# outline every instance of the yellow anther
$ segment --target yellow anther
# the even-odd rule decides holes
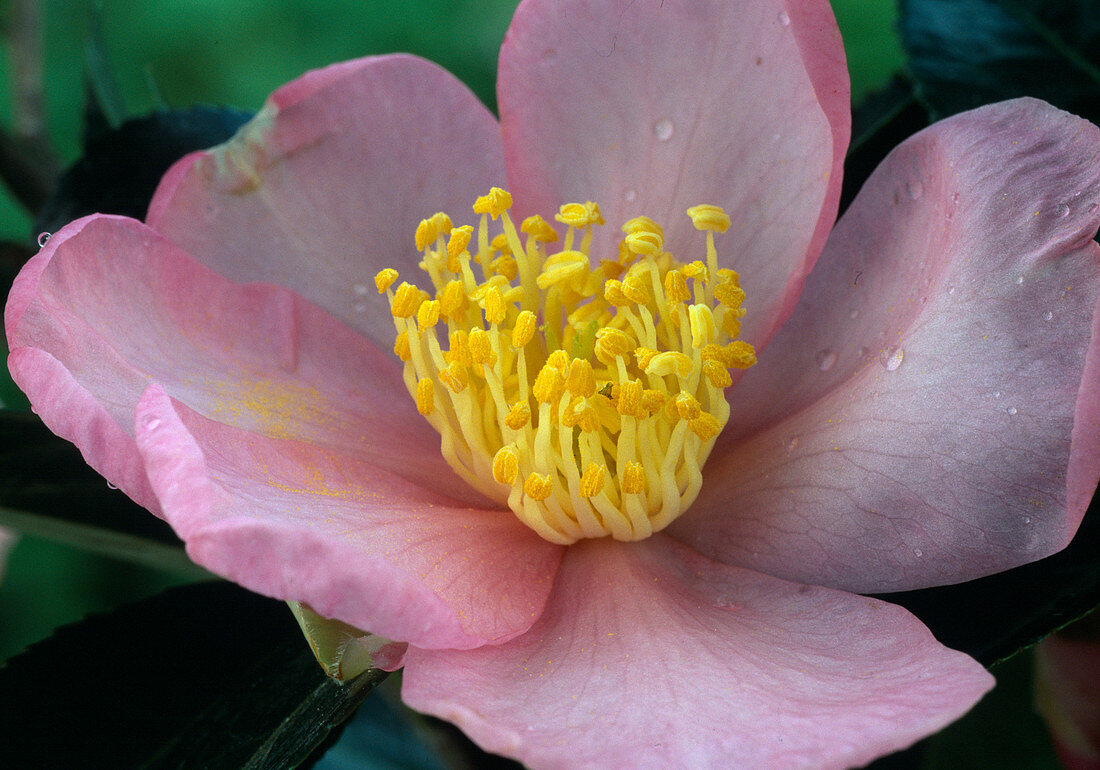
[[[633,351],[639,368],[644,371],[657,353],[657,351],[651,349],[643,346],[639,346]]]
[[[548,363],[542,367],[532,388],[532,393],[540,403],[557,404],[564,392],[564,379],[561,372],[555,367]]]
[[[606,472],[605,467],[591,461],[587,466],[580,480],[580,496],[586,498],[590,498],[599,494],[602,490],[604,483]]]
[[[546,243],[558,241],[558,234],[554,229],[545,219],[538,215],[533,215],[523,220],[520,230],[536,241]]]
[[[705,283],[709,281],[709,272],[705,264],[701,260],[696,260],[683,266],[682,270],[685,276],[693,279],[700,280]]]
[[[740,335],[741,325],[738,315],[732,312],[728,312],[723,315],[721,325],[722,331],[731,338],[736,338]]]
[[[680,391],[673,399],[677,413],[681,419],[688,420],[693,420],[699,417],[701,410],[701,406],[698,400],[690,394],[684,391]]]
[[[689,427],[692,432],[705,442],[717,436],[722,427],[714,416],[706,412],[701,412],[699,416],[689,421]]]
[[[688,309],[692,344],[693,348],[700,348],[709,343],[713,343],[717,335],[717,328],[711,308],[702,304],[691,304]]]
[[[527,478],[524,483],[524,491],[527,496],[533,500],[537,501],[541,501],[550,497],[553,492],[553,485],[549,475],[532,472]]]
[[[512,251],[507,234],[501,233],[490,239],[490,246],[493,251],[511,255]]]
[[[530,423],[531,415],[531,409],[528,403],[524,401],[520,401],[513,405],[504,420],[506,425],[513,430],[520,430]]]
[[[415,244],[417,249],[421,251],[425,250],[429,245],[435,242],[438,236],[438,226],[430,219],[422,219],[418,225],[415,232]]]
[[[415,398],[416,407],[419,413],[426,416],[432,413],[434,406],[434,384],[432,380],[426,378],[420,380],[417,384]]]
[[[396,337],[394,347],[394,352],[402,362],[410,360],[411,356],[411,350],[407,331],[401,331]]]
[[[673,374],[680,378],[687,378],[693,370],[693,363],[691,358],[684,354],[677,351],[665,351],[654,356],[645,369],[645,373],[660,376],[667,376]]]
[[[642,397],[642,405],[648,417],[661,411],[668,401],[668,396],[664,391],[653,389],[644,389]]]
[[[727,369],[718,361],[711,359],[704,361],[702,365],[702,372],[712,386],[721,389],[728,387],[732,384],[732,379]]]
[[[527,345],[532,339],[537,327],[537,319],[533,312],[526,310],[522,310],[517,317],[512,332],[512,344],[514,349],[519,349]]]
[[[622,284],[622,291],[625,297],[631,301],[639,305],[646,305],[650,300],[650,291],[648,287],[648,277],[644,274],[636,273],[628,276]]]
[[[418,328],[422,331],[434,327],[439,320],[440,316],[440,302],[437,300],[428,300],[421,303],[417,311],[417,320]]]
[[[562,424],[567,427],[579,426],[583,432],[592,433],[599,429],[600,424],[599,417],[596,411],[586,398],[578,396],[572,399],[562,414]]]
[[[470,357],[473,363],[490,366],[496,363],[496,356],[492,348],[490,337],[484,330],[475,328],[469,332],[467,343],[468,342]]]
[[[553,351],[547,358],[546,365],[551,366],[557,370],[564,378],[568,370],[570,359],[568,355],[564,350],[559,348]]]
[[[519,454],[514,445],[507,445],[498,450],[493,458],[492,469],[494,480],[500,484],[511,485],[517,480],[519,473]]]
[[[391,309],[393,316],[397,318],[409,318],[415,314],[421,301],[421,292],[417,287],[406,282],[402,282],[398,287],[395,293],[393,302]]]
[[[746,296],[744,291],[739,287],[730,283],[717,283],[713,288],[713,293],[716,300],[727,307],[734,308],[739,308]]]
[[[474,213],[481,214],[489,214],[494,221],[512,205],[512,197],[508,192],[498,187],[492,187],[488,194],[478,197],[475,201],[473,208]]]
[[[620,383],[616,408],[619,414],[627,416],[644,417],[645,413],[642,401],[643,389],[641,382],[637,380],[627,381]]]
[[[589,266],[588,257],[580,251],[570,250],[556,253],[547,258],[544,264],[542,273],[537,277],[536,283],[540,289],[546,289],[553,285],[563,283],[582,275],[587,271]]]
[[[731,223],[730,218],[722,208],[717,206],[704,204],[693,206],[687,209],[687,214],[691,218],[696,229],[702,231],[712,231],[720,233],[725,233]]]
[[[468,340],[468,333],[463,330],[457,330],[449,335],[449,345],[450,349],[444,358],[448,361],[456,361],[468,367],[472,362],[469,349]]]
[[[656,256],[661,253],[663,245],[663,237],[656,232],[640,230],[627,235],[625,239],[628,248],[632,253],[647,256]]]
[[[683,273],[675,269],[669,270],[664,279],[664,286],[666,298],[669,303],[680,302],[688,302],[691,298],[691,294],[687,286],[686,279]]]
[[[379,294],[383,294],[397,279],[399,274],[394,268],[384,268],[375,275],[374,281]]]
[[[725,348],[729,361],[728,368],[747,369],[756,363],[756,357],[754,347],[750,344],[740,340],[729,343]]]
[[[622,307],[630,305],[631,301],[623,292],[623,285],[619,280],[611,279],[604,282],[604,298],[612,305],[616,307]]]
[[[485,318],[488,323],[495,325],[502,324],[506,316],[507,305],[504,300],[499,287],[493,286],[487,290],[481,304],[484,310]]]
[[[589,361],[575,357],[570,364],[566,380],[565,387],[571,394],[588,398],[596,394],[597,385],[593,369]]]
[[[637,347],[635,340],[621,330],[610,327],[603,327],[596,332],[595,351],[598,359],[602,362],[608,364],[612,363],[615,358],[629,354]]]
[[[597,204],[588,200],[585,204],[575,203],[568,203],[561,206],[554,219],[572,227],[584,227],[591,224],[604,225],[604,220]]]
[[[625,222],[621,228],[622,232],[627,235],[640,232],[645,232],[654,233],[663,238],[663,230],[660,225],[648,217],[643,215],[631,219]]]
[[[631,461],[626,463],[623,472],[621,487],[622,492],[626,494],[637,494],[645,492],[646,488],[646,478],[643,466],[637,462]]]
[[[720,282],[727,283],[740,287],[739,279],[739,275],[735,270],[726,268],[721,268],[716,272],[718,273],[717,277]]]
[[[457,280],[451,280],[444,287],[440,295],[440,312],[442,316],[457,320],[468,304],[468,299],[462,282]]]
[[[455,394],[462,392],[468,386],[469,380],[469,376],[467,368],[465,364],[458,360],[452,360],[448,365],[439,371],[438,375],[439,381]]]
[[[498,274],[510,281],[515,279],[518,274],[518,264],[514,258],[508,254],[503,254],[491,262],[491,268]]]
[[[457,260],[460,255],[466,250],[472,237],[473,231],[473,226],[465,225],[451,230],[449,239],[446,248],[448,256],[453,260]]]

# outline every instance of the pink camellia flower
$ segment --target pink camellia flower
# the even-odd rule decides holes
[[[145,222],[95,215],[65,226],[21,272],[5,310],[12,373],[50,429],[77,444],[103,476],[176,528],[194,561],[257,592],[291,601],[389,640],[377,662],[404,667],[403,697],[411,707],[454,722],[483,747],[537,766],[837,767],[863,764],[937,730],[967,710],[993,683],[977,662],[943,647],[906,610],[858,595],[966,581],[1059,551],[1073,536],[1100,474],[1097,318],[1100,130],[1034,99],[1006,102],[954,117],[912,137],[887,158],[834,229],[849,124],[847,79],[840,36],[825,0],[698,1],[525,0],[518,8],[499,57],[500,123],[457,81],[434,65],[405,55],[365,59],[314,71],[276,91],[255,119],[225,146],[184,158],[164,177]]]
[[[1035,648],[1035,699],[1037,708],[1049,728],[1061,764],[1068,770],[1097,770],[1100,766],[1100,614],[1094,612],[1039,643]]]

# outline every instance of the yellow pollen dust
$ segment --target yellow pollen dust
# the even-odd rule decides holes
[[[727,230],[731,220],[719,206],[695,205],[686,212],[706,240],[703,258],[683,263],[666,250],[662,227],[645,216],[628,220],[615,255],[591,255],[594,228],[605,223],[594,202],[564,204],[554,219],[565,227],[563,238],[543,217],[530,216],[517,227],[508,215],[512,196],[496,187],[473,203],[480,224],[457,226],[442,212],[421,221],[414,239],[434,292],[398,280],[397,271],[387,268],[376,276],[376,288],[388,296],[397,333],[395,352],[404,363],[404,379],[417,408],[440,434],[443,454],[455,471],[481,493],[508,506],[520,520],[547,540],[564,544],[608,535],[623,542],[642,539],[666,527],[694,501],[702,484],[701,469],[730,414],[723,390],[732,383],[729,369],[747,369],[756,361],[752,345],[738,339],[745,295],[734,270],[719,268],[714,236]]]

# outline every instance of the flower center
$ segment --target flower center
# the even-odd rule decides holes
[[[481,215],[476,234],[472,226],[455,227],[443,212],[421,221],[415,237],[434,295],[402,281],[390,267],[375,276],[377,288],[388,295],[397,332],[395,351],[404,363],[404,379],[419,411],[440,434],[443,454],[455,471],[476,489],[509,507],[521,521],[548,540],[562,544],[609,535],[621,541],[640,540],[667,526],[695,500],[702,482],[701,469],[730,412],[722,390],[731,384],[730,368],[746,369],[756,362],[753,346],[738,339],[744,294],[735,271],[718,267],[713,233],[727,230],[730,218],[718,206],[696,205],[687,211],[696,228],[706,232],[706,259],[682,263],[664,249],[663,228],[645,216],[625,222],[617,256],[592,266],[589,252],[594,226],[605,223],[596,203],[567,203],[554,218],[567,227],[561,251],[549,252],[560,236],[543,217],[529,216],[517,229],[507,213],[512,197],[499,187],[476,200],[472,211]],[[502,232],[491,235],[490,218]]]

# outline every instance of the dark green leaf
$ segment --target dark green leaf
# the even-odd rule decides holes
[[[105,480],[88,466],[75,446],[51,433],[34,414],[0,409],[0,525],[114,556],[201,577],[209,575],[191,563],[183,553],[182,544],[167,524],[134,503],[121,492],[110,488]]]
[[[1096,122],[1100,117],[1100,0],[901,0],[900,27],[903,43],[910,56],[910,69],[920,86],[921,93],[937,118],[993,102],[1024,95],[1037,97]]]
[[[1100,605],[1100,505],[1097,496],[1073,541],[1061,552],[1045,559],[992,576],[956,585],[884,595],[879,598],[904,606],[920,618],[944,645],[968,653],[986,665],[1002,660]]]
[[[223,582],[183,587],[64,628],[0,667],[0,701],[6,705],[0,737],[6,767],[281,768],[296,766],[324,741],[332,729],[346,720],[385,674],[374,670],[343,686],[324,676],[285,605]]]

